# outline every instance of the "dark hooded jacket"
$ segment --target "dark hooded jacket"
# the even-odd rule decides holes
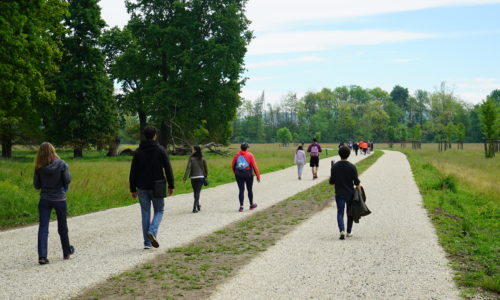
[[[157,180],[167,179],[169,189],[174,189],[174,179],[172,170],[166,150],[155,141],[152,140],[142,141],[135,153],[132,161],[129,179],[130,187],[130,192],[136,192],[138,187],[139,189],[152,190],[154,187],[154,182]]]
[[[54,159],[50,164],[39,169],[36,169],[34,173],[34,187],[37,189],[41,189],[40,194],[40,199],[45,200],[66,200],[66,195],[65,190],[67,190],[68,186],[71,181],[71,177],[69,171],[68,165],[64,161],[60,159]]]

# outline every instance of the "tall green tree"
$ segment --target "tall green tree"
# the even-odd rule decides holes
[[[407,88],[404,88],[398,85],[396,85],[393,89],[390,94],[392,101],[404,112],[406,112],[408,108],[409,102],[409,93]]]
[[[483,133],[486,140],[487,147],[485,153],[486,157],[490,158],[495,156],[494,145],[494,139],[498,138],[499,128],[499,120],[500,114],[498,105],[496,104],[496,100],[492,97],[488,96],[486,100],[482,103],[480,107],[481,111],[480,117]]]
[[[55,100],[55,94],[47,85],[46,76],[57,72],[61,55],[60,48],[61,44],[58,38],[64,31],[61,21],[67,12],[66,3],[62,0],[47,0],[15,1],[0,1],[0,134],[2,146],[2,157],[12,157],[12,145],[15,138],[22,134],[33,130],[39,126],[39,117],[35,108],[41,107]]]
[[[64,49],[60,72],[53,78],[53,83],[57,91],[57,102],[45,111],[44,122],[46,126],[48,135],[55,143],[70,146],[74,149],[74,157],[81,157],[85,148],[92,145],[105,145],[116,136],[117,128],[117,115],[116,104],[113,94],[113,84],[105,72],[104,56],[100,44],[100,37],[105,24],[101,17],[98,0],[70,0],[69,5],[70,15],[65,18],[64,23],[69,32],[63,38]]]
[[[120,110],[127,114],[136,115],[139,121],[138,133],[142,141],[144,138],[144,129],[150,116],[154,110],[154,103],[145,90],[145,83],[149,74],[146,65],[148,61],[139,44],[127,26],[122,30],[116,27],[110,29],[104,32],[101,40],[106,58],[107,71],[111,78],[121,84],[121,93],[118,98],[118,103]]]
[[[246,0],[229,1],[225,0],[195,0],[191,1],[171,0],[166,1],[150,0],[126,1],[127,9],[131,16],[128,26],[147,61],[144,65],[144,72],[148,75],[143,89],[154,103],[153,120],[160,126],[160,143],[165,145],[181,143],[186,139],[190,139],[201,122],[205,120],[209,139],[225,144],[232,133],[231,125],[241,100],[239,94],[244,81],[241,77],[243,70],[243,60],[252,34],[248,29],[249,21],[244,15]]]

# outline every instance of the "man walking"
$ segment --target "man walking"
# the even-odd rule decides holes
[[[350,154],[350,148],[344,146],[339,149],[339,155],[342,160],[334,164],[331,169],[331,175],[329,183],[335,187],[335,197],[337,208],[337,220],[340,233],[340,239],[344,240],[346,235],[344,223],[344,214],[346,203],[348,211],[352,203],[354,192],[354,185],[359,186],[360,182],[358,175],[357,168],[347,160]],[[353,218],[349,216],[347,218],[347,237],[352,237],[351,233],[353,224]]]
[[[313,138],[313,143],[309,145],[307,152],[311,153],[310,154],[310,167],[312,168],[313,180],[318,178],[317,173],[319,165],[319,153],[323,151],[322,150],[320,144],[318,143],[316,138]]]
[[[144,135],[146,140],[142,141],[135,153],[132,161],[129,180],[131,194],[134,199],[138,197],[141,208],[143,236],[144,240],[144,249],[150,249],[152,246],[158,248],[159,244],[156,238],[159,226],[163,217],[164,207],[164,200],[163,196],[155,196],[155,185],[160,185],[165,184],[165,176],[168,183],[168,196],[172,195],[174,188],[174,178],[168,156],[166,150],[156,141],[157,137],[157,129],[151,125],[144,128]],[[154,210],[154,214],[151,222],[151,203]]]

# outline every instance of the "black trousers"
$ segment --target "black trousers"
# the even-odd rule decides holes
[[[202,186],[203,186],[204,178],[193,178],[192,180],[191,178],[191,183],[194,193],[194,200],[193,209],[196,209],[200,204],[199,205],[199,200],[201,192]]]
[[[239,198],[240,206],[243,206],[244,201],[244,197],[245,185],[246,185],[248,192],[248,196],[250,204],[251,206],[253,203],[253,192],[252,190],[254,177],[253,176],[242,176],[236,175],[236,180],[238,185],[239,191]]]

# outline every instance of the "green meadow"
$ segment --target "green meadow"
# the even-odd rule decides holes
[[[446,251],[456,273],[456,280],[459,285],[464,287],[463,296],[467,298],[483,293],[482,298],[487,299],[497,299],[500,292],[500,277],[499,273],[500,253],[500,155],[489,159],[484,158],[484,149],[482,144],[465,144],[463,150],[458,150],[454,144],[451,150],[439,152],[437,144],[424,144],[420,150],[402,149],[397,145],[391,150],[401,150],[407,155],[413,171],[414,176],[424,200],[424,204],[435,227],[441,244]]]
[[[110,208],[124,206],[133,204],[137,201],[130,197],[128,180],[131,157],[122,156],[116,157],[105,157],[106,152],[102,152],[94,150],[85,151],[83,158],[73,159],[71,150],[63,150],[57,152],[69,165],[72,179],[67,196],[70,216],[80,215]],[[36,153],[34,149],[19,149],[14,151],[14,159],[0,159],[0,228],[4,228],[33,223],[38,221],[37,205],[38,201],[38,193],[32,185],[34,167],[33,160]],[[293,165],[295,146],[282,147],[278,144],[251,144],[250,150],[255,156],[260,172],[265,173],[276,171]],[[209,181],[211,187],[235,181],[231,169],[232,156],[239,151],[239,145],[232,145],[223,149],[231,154],[226,157],[208,153],[204,153],[208,163],[209,173]],[[186,167],[188,156],[170,156],[175,179],[175,194],[190,193],[192,189],[189,180],[183,185],[182,179]],[[333,149],[334,145],[323,144],[323,147]],[[329,151],[328,156],[336,155],[336,151]]]

